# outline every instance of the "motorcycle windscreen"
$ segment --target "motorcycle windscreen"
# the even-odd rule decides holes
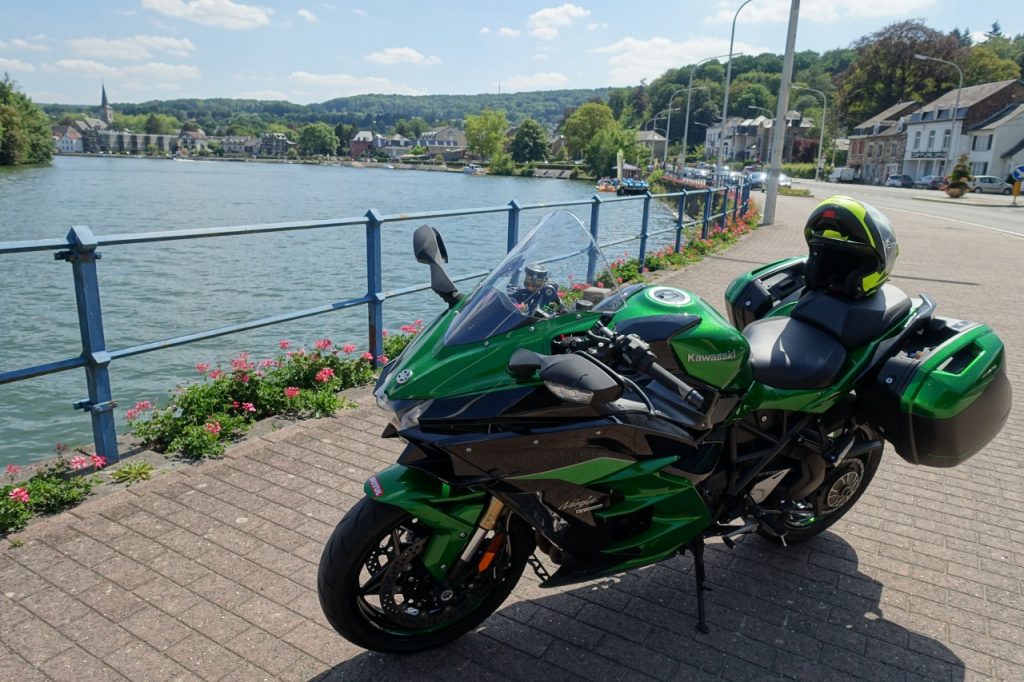
[[[591,288],[603,289],[609,300],[600,310],[614,313],[622,304],[615,276],[602,252],[580,219],[569,211],[557,211],[544,216],[537,225],[470,294],[469,299],[457,312],[443,339],[445,346],[477,343],[533,323],[577,313],[577,301]]]

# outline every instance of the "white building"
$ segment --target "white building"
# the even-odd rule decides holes
[[[1007,80],[962,88],[959,95],[959,110],[954,113],[957,100],[957,89],[951,90],[912,114],[907,124],[907,143],[902,172],[918,179],[927,175],[948,175],[957,161],[952,156],[966,154],[969,150],[968,131],[1012,102],[1024,101],[1024,83],[1017,80]],[[959,138],[959,143],[954,145],[953,141],[955,136]]]
[[[82,153],[84,150],[82,134],[73,126],[59,126],[54,129],[53,136],[57,150],[61,153]]]
[[[1024,164],[1024,104],[1011,104],[1006,107],[985,121],[970,129],[969,134],[970,141],[968,155],[972,175],[990,175],[1005,179],[1016,166]]]

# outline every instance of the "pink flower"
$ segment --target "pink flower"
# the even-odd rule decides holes
[[[139,414],[139,410],[135,409],[128,409],[125,413],[125,417],[126,421],[131,422],[138,418]]]
[[[281,340],[279,343],[279,347],[283,350],[284,350],[288,349],[290,345],[290,341],[288,340]]]
[[[418,319],[414,321],[414,324],[417,328],[422,327],[424,323],[422,319]]]
[[[315,376],[315,380],[322,383],[325,383],[331,380],[334,376],[334,370],[331,368],[322,368]]]
[[[106,466],[107,461],[106,458],[97,454],[92,454],[90,458],[95,469],[100,469]]]
[[[135,409],[140,411],[144,411],[149,410],[153,408],[152,402],[148,400],[144,400],[136,403],[135,405]]]
[[[210,363],[200,362],[195,365],[195,369],[201,374],[205,374],[209,369],[210,365],[208,364]]]
[[[388,356],[382,354],[377,357],[378,363],[383,364],[387,364],[388,360]]]
[[[605,286],[603,282],[598,282],[597,285],[598,288],[605,288]]]
[[[265,359],[260,361],[260,367],[265,368],[271,367],[275,365],[276,361],[272,359]]]
[[[17,487],[10,491],[9,496],[12,500],[22,503],[29,503],[29,494],[27,490],[21,487]]]
[[[244,402],[241,407],[243,411],[250,412],[256,412],[256,409],[253,403],[249,402]]]
[[[241,375],[237,377],[237,380],[245,384],[249,383],[251,377],[247,374],[241,374]]]
[[[7,474],[13,477],[21,471],[21,469],[19,466],[12,464],[7,464],[5,468]]]
[[[617,283],[621,284],[623,282],[623,278],[619,277],[617,279]]]
[[[287,398],[292,399],[296,397],[300,394],[300,389],[296,387],[291,386],[284,389],[284,393]]]
[[[215,380],[221,378],[224,374],[222,370],[218,369],[209,372],[209,378]]]
[[[314,345],[317,350],[326,350],[330,348],[332,344],[332,340],[324,338],[326,339],[320,339],[315,341]]]
[[[221,432],[222,428],[218,421],[208,422],[204,425],[204,429],[209,433],[216,436]]]
[[[62,442],[57,442],[54,448],[55,452],[59,455],[68,449],[68,445]]]
[[[70,465],[73,470],[79,470],[84,468],[88,466],[89,462],[87,458],[83,456],[79,455],[74,457],[70,460]]]
[[[411,334],[415,333],[416,329],[413,325],[402,325],[400,329],[403,333],[407,334]]]
[[[383,338],[387,338],[389,334],[390,333],[386,330],[382,330],[382,336]]]
[[[372,361],[373,359],[373,354],[367,351],[362,354],[361,358],[367,361]]]
[[[347,344],[342,347],[342,351],[346,354],[350,354],[356,351],[356,344]]]

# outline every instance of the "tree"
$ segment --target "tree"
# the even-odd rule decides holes
[[[510,149],[513,160],[517,163],[526,163],[545,160],[548,150],[548,134],[541,124],[532,119],[526,119],[520,124],[511,144]]]
[[[599,131],[592,137],[585,150],[584,164],[588,171],[596,177],[602,177],[610,174],[617,161],[617,154],[621,150],[626,160],[635,160],[639,154],[643,154],[645,150],[636,139],[636,131],[632,129],[624,129],[616,123]]]
[[[17,84],[5,73],[0,81],[0,165],[37,164],[50,162],[53,152],[53,140],[47,117],[39,107],[33,103],[31,99],[17,89]]]
[[[914,53],[920,53],[955,62],[959,48],[957,40],[954,36],[933,30],[919,21],[908,20],[894,23],[855,42],[857,58],[840,77],[841,84],[840,97],[850,118],[859,122],[898,102],[913,99],[926,102],[957,84],[957,75],[954,69],[935,61],[914,59]]]
[[[987,47],[990,40],[969,49],[960,64],[964,72],[965,85],[975,85],[1019,78],[1021,74],[1020,66],[1013,60],[1000,57],[996,52]]]
[[[491,159],[488,165],[488,170],[490,174],[508,176],[513,175],[515,171],[515,164],[511,155],[508,152],[498,151]]]
[[[574,159],[584,152],[599,132],[616,128],[617,124],[613,115],[611,108],[604,104],[594,103],[587,103],[577,109],[566,121],[563,132],[566,138],[570,154]]]
[[[775,103],[775,98],[764,85],[754,83],[743,86],[736,92],[731,94],[735,96],[730,100],[730,114],[747,118],[752,118],[763,113],[751,107],[758,107],[773,110]]]
[[[994,21],[989,31],[985,33],[985,36],[990,39],[996,37],[1003,37],[1000,23],[998,21]]]
[[[145,119],[142,129],[146,134],[156,134],[169,135],[177,133],[181,130],[181,125],[177,118],[166,114],[152,113]]]
[[[319,122],[305,125],[299,132],[298,139],[299,150],[305,156],[315,155],[332,155],[338,147],[338,139],[332,127],[325,123]]]
[[[477,115],[466,115],[465,120],[465,132],[469,149],[484,158],[491,158],[503,149],[506,131],[509,126],[505,111],[488,109]]]
[[[273,133],[282,133],[291,141],[296,141],[296,131],[284,124],[280,123],[271,123],[266,126],[264,133],[266,134]]]

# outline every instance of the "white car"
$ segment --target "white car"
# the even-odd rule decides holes
[[[1012,190],[1012,186],[1000,178],[995,176],[982,175],[980,176],[975,176],[973,180],[969,182],[970,191],[976,193],[991,193],[1007,195],[1011,194]]]

